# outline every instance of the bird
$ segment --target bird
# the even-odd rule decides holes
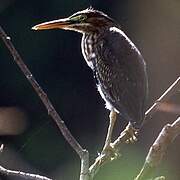
[[[109,126],[104,148],[105,150],[110,146],[113,129],[115,123],[118,115],[130,123],[131,127],[137,131],[140,127],[142,122],[145,117],[145,106],[147,97],[148,87],[146,64],[140,52],[136,46],[124,32],[119,24],[113,19],[103,12],[91,7],[77,12],[66,18],[58,19],[38,24],[32,27],[33,30],[62,29],[75,31],[82,34],[81,47],[83,56],[88,66],[92,69],[94,78],[96,79],[96,86],[102,98],[105,102],[105,106],[110,112],[109,118],[110,118]]]

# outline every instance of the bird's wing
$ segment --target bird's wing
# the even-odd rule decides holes
[[[144,116],[144,102],[146,97],[147,89],[147,84],[145,64],[143,58],[138,50],[135,46],[122,31],[116,28],[111,31],[107,32],[107,33],[97,47],[97,50],[100,57],[96,60],[102,63],[98,63],[96,75],[103,92],[107,100],[128,120],[132,122],[136,122],[138,125],[138,121],[141,121]]]

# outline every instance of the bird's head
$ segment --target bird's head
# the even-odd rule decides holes
[[[111,25],[114,23],[113,19],[112,19],[108,16],[102,12],[100,11],[95,10],[91,8],[89,8],[75,13],[67,18],[60,19],[42,23],[32,27],[33,30],[37,30],[56,29],[63,29],[76,31],[82,33],[88,33],[95,32]]]

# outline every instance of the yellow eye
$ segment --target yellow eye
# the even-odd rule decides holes
[[[82,21],[88,18],[87,17],[86,15],[80,15],[79,20],[83,20]]]

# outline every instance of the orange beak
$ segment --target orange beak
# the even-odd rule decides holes
[[[60,19],[47,22],[36,25],[33,27],[31,28],[34,30],[40,30],[55,29],[66,29],[69,25],[73,24],[72,20],[71,22],[69,18],[63,18],[65,19]]]

